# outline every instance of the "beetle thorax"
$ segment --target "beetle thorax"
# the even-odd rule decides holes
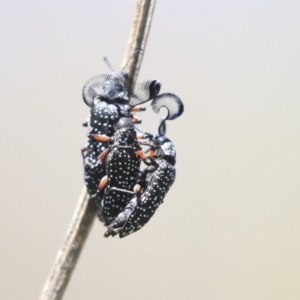
[[[114,135],[114,144],[117,145],[122,145],[131,147],[135,147],[138,145],[136,137],[136,133],[134,129],[123,128],[118,130],[117,130]]]

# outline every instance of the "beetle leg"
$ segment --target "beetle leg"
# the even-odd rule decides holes
[[[146,134],[137,134],[137,139],[139,140],[143,139],[147,139],[148,137],[148,135]]]
[[[143,134],[137,134],[137,139],[145,139],[152,140],[153,138],[153,134],[146,132],[141,133]],[[145,143],[145,145],[150,145],[147,143]],[[141,141],[140,143],[142,143]]]
[[[117,191],[121,192],[126,193],[137,196],[138,200],[140,200],[141,196],[141,188],[140,184],[135,184],[134,189],[133,187],[133,191],[131,191],[127,190],[114,187],[113,187],[107,192],[110,193],[112,191]]]
[[[85,153],[88,149],[88,144],[86,144],[82,149],[81,147],[81,152],[84,159],[85,157],[84,153],[85,155]]]
[[[105,149],[98,157],[98,162],[103,162],[101,161],[105,160],[106,157],[110,151],[110,149]]]
[[[136,115],[132,114],[131,114],[131,118],[132,122],[136,124],[140,124],[142,122],[141,119],[139,119]]]
[[[129,110],[134,111],[145,111],[146,109],[146,107],[139,105],[133,107]]]
[[[146,160],[146,158],[144,154],[141,150],[135,150],[137,151],[133,151],[144,161]]]
[[[105,135],[93,134],[91,134],[91,138],[92,136],[95,140],[105,142],[109,142],[111,139],[112,138]]]
[[[136,184],[133,189],[134,193],[139,193],[141,189],[141,186],[138,184]]]
[[[112,191],[117,191],[130,194],[134,195],[137,193],[127,190],[114,187],[112,187],[108,192],[108,193]]]
[[[93,167],[97,167],[99,164],[103,162],[110,151],[110,149],[105,149],[98,157],[97,161],[93,166]]]
[[[155,149],[151,148],[149,153],[148,156],[149,158],[153,158],[156,153]]]
[[[129,218],[131,214],[135,208],[137,204],[136,198],[134,196],[129,203],[126,206],[121,213],[118,214],[118,215],[108,227],[107,231],[105,232],[104,237],[114,236],[119,233],[120,233],[124,226],[126,222]]]
[[[138,203],[139,202],[141,202],[141,196],[142,194],[141,189],[141,185],[137,183],[136,185],[135,183],[134,189],[133,189],[136,195]]]
[[[96,166],[97,165],[90,162],[89,161],[87,157],[86,157],[84,161],[85,165],[89,166],[91,169],[95,168]]]
[[[104,233],[104,237],[106,237],[106,238],[110,236],[114,237],[116,235],[120,232],[122,228],[115,229],[111,228],[107,228],[109,229]]]
[[[98,187],[99,192],[103,191],[106,186],[108,182],[108,177],[106,174],[101,180]]]
[[[90,120],[90,118],[86,118],[88,119],[83,123],[82,124],[83,127],[88,127]]]

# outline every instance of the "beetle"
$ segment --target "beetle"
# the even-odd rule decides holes
[[[170,93],[165,93],[160,98],[152,100],[152,107],[155,112],[159,112],[161,107],[166,107],[168,111],[168,115],[161,121],[157,135],[147,134],[148,141],[142,144],[150,146],[150,151],[148,157],[145,161],[148,166],[140,174],[133,191],[119,189],[112,187],[108,193],[112,193],[116,191],[132,196],[129,202],[110,225],[104,235],[105,237],[114,236],[118,233],[120,237],[124,237],[140,229],[148,222],[164,199],[175,180],[176,174],[175,166],[176,162],[176,152],[174,144],[165,136],[166,130],[166,120],[172,120],[180,116],[184,110],[183,104],[179,97]]]
[[[99,182],[106,173],[105,169],[99,162],[99,156],[108,148],[108,141],[96,141],[92,135],[105,135],[109,137],[114,134],[114,126],[121,113],[125,116],[132,119],[131,122],[140,122],[132,113],[134,111],[141,111],[145,109],[140,105],[154,98],[159,92],[161,83],[157,80],[150,80],[138,83],[133,91],[129,90],[127,85],[128,77],[124,69],[126,66],[119,72],[114,72],[106,58],[106,61],[112,70],[112,74],[103,74],[95,76],[88,80],[83,87],[82,95],[84,102],[91,108],[89,120],[83,124],[88,128],[88,143],[82,150],[83,160],[84,164],[85,182],[90,195],[97,195]],[[100,199],[94,198],[98,206]]]
[[[130,197],[128,194],[120,192],[116,190],[110,193],[106,193],[112,188],[128,190],[132,190],[136,182],[140,167],[141,159],[145,160],[145,157],[138,142],[137,135],[133,124],[130,118],[121,114],[114,127],[115,132],[112,138],[104,135],[93,134],[94,139],[100,141],[108,141],[110,144],[108,148],[100,155],[100,160],[106,171],[106,175],[100,181],[98,189],[99,198],[101,198],[101,204],[99,208],[99,215],[103,216],[104,221],[106,225],[110,224],[114,219],[122,210],[129,201]]]

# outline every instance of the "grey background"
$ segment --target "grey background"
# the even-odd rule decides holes
[[[95,222],[64,299],[207,299],[211,300],[300,299],[299,176],[299,129],[300,1],[233,1],[181,1],[159,0],[157,5],[139,80],[156,78],[162,81],[162,91],[177,93],[185,102],[185,113],[181,118],[168,124],[168,136],[175,144],[178,152],[177,177],[175,184],[152,220],[144,229],[124,239],[102,237],[105,230],[99,222]],[[101,58],[106,54],[117,70],[121,65],[136,3],[132,1],[1,1],[0,17],[1,33],[0,57],[1,107],[1,192],[0,229],[1,299],[37,299],[68,226],[83,185],[83,171],[80,149],[86,140],[85,129],[80,126],[90,111],[81,98],[81,89],[86,80],[97,74],[110,72]],[[144,120],[143,128],[156,132],[159,118],[149,110],[139,116]]]

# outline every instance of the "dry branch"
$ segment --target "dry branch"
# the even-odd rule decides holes
[[[62,298],[77,262],[95,218],[96,212],[96,206],[90,199],[86,189],[84,187],[62,245],[58,252],[55,260],[40,297],[40,300],[60,300]],[[137,6],[126,52],[124,58],[125,63],[136,49],[141,49],[140,54],[133,57],[128,64],[127,70],[129,77],[129,87],[133,86],[136,80],[141,64],[151,23],[155,4],[155,0],[139,0]]]

